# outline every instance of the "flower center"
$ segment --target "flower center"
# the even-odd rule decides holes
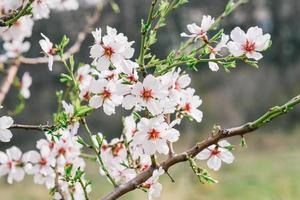
[[[61,148],[58,150],[58,154],[61,155],[65,155],[66,151],[65,148]]]
[[[247,40],[245,45],[244,46],[244,50],[247,52],[251,52],[255,50],[255,42],[250,42],[252,41]]]
[[[112,148],[112,153],[114,157],[118,156],[120,151],[123,149],[123,144],[121,143],[119,143]]]
[[[41,166],[45,166],[47,163],[47,159],[46,161],[43,157],[39,162],[39,163]]]
[[[82,83],[84,79],[84,77],[81,73],[78,78],[79,82]]]
[[[158,138],[159,138],[160,134],[160,132],[155,129],[153,129],[149,132],[148,133],[148,137],[150,140],[154,140]]]
[[[218,147],[214,148],[211,152],[211,155],[215,156],[219,154],[221,152],[217,149],[219,148]]]
[[[48,53],[48,54],[53,55],[57,54],[56,53],[56,49],[55,48],[51,48]]]
[[[107,99],[111,97],[111,92],[109,90],[105,89],[104,90],[102,94],[103,98],[103,99]]]
[[[191,104],[189,103],[187,103],[185,104],[183,109],[185,110],[183,111],[190,112],[191,110]]]
[[[11,161],[7,162],[7,165],[9,169],[11,169],[13,165],[13,163],[14,162]]]
[[[111,58],[111,57],[114,52],[112,48],[110,47],[103,47],[104,49],[104,55],[110,58]]]
[[[142,98],[147,101],[153,98],[153,94],[152,89],[143,89],[143,91],[141,93]]]

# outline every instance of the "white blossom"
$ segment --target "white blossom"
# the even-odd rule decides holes
[[[263,30],[260,28],[256,26],[257,27],[252,27],[248,29],[247,33],[246,33],[238,27],[232,30],[230,36],[233,41],[229,41],[228,46],[229,50],[233,56],[238,57],[245,54],[248,58],[252,59],[259,60],[263,57],[261,53],[260,52],[266,49],[269,45],[271,36],[268,34],[263,34]]]
[[[223,140],[218,142],[218,145],[212,145],[200,152],[196,157],[196,159],[203,160],[204,160],[208,159],[207,163],[208,167],[216,171],[220,169],[222,161],[228,164],[230,164],[233,162],[234,158],[233,154],[227,149],[227,148],[231,146],[226,140]]]

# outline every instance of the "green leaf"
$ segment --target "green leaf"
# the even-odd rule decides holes
[[[83,117],[87,115],[92,111],[93,111],[93,108],[88,106],[82,106],[78,108],[76,108],[74,116],[77,117]]]
[[[68,75],[63,73],[60,75],[60,79],[59,79],[61,83],[68,82],[68,81],[72,81],[72,78]]]

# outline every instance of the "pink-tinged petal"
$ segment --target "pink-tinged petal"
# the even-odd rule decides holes
[[[97,44],[96,44],[92,46],[90,50],[90,57],[93,58],[101,58],[99,57],[103,56],[104,50],[101,45]]]
[[[9,128],[13,123],[14,122],[12,118],[7,116],[4,116],[0,118],[0,128],[5,129]]]
[[[190,113],[193,118],[199,123],[202,121],[203,117],[203,112],[197,109],[192,109],[191,113]]]
[[[173,128],[169,130],[168,129],[167,134],[165,139],[172,143],[178,141],[180,135],[179,131]]]
[[[90,106],[97,109],[98,108],[102,106],[103,100],[101,96],[98,96],[96,95],[92,97],[89,101],[89,106]]]
[[[234,157],[232,153],[228,150],[227,149],[223,149],[223,151],[222,149],[219,155],[218,155],[220,159],[224,162],[228,164],[230,164],[234,161]]]
[[[218,145],[221,147],[227,147],[232,145],[226,140],[222,140],[218,142]]]
[[[25,162],[38,163],[41,158],[40,154],[36,151],[31,151],[24,153],[24,154],[22,158],[22,161]]]
[[[245,33],[241,28],[237,27],[236,28],[232,30],[230,36],[233,41],[238,43],[240,44],[244,44],[246,41],[246,35]]]
[[[219,67],[217,63],[213,62],[210,62],[208,63],[210,70],[215,72],[219,70]]]
[[[0,164],[3,164],[7,163],[8,159],[7,155],[3,152],[0,151]],[[0,165],[0,166],[1,166],[2,165]]]
[[[13,179],[17,182],[19,182],[23,180],[25,175],[25,173],[23,169],[24,168],[17,167],[15,171],[14,170],[12,177],[13,175]]]
[[[51,54],[48,58],[48,67],[49,71],[52,71],[53,68],[54,58]]]
[[[115,106],[112,101],[108,100],[107,99],[103,105],[103,109],[105,113],[105,114],[110,115],[114,114],[115,112]]]
[[[207,164],[209,168],[214,170],[217,171],[220,169],[221,165],[221,159],[216,156],[211,156],[207,163]]]
[[[191,83],[191,79],[188,74],[187,74],[180,76],[178,79],[179,85],[180,83],[181,88],[185,88]]]
[[[200,27],[194,23],[192,24],[187,25],[188,30],[192,33],[195,34],[199,34],[201,31],[201,27]]]
[[[0,141],[3,142],[9,142],[13,136],[10,130],[6,129],[0,129]]]
[[[200,153],[197,154],[195,158],[200,160],[204,160],[208,159],[211,155],[211,151],[207,149],[202,150]]]
[[[103,56],[98,58],[96,64],[95,62],[96,66],[96,67],[100,72],[108,69],[110,65],[110,61],[109,58],[105,57],[107,56]]]
[[[181,37],[185,37],[192,38],[196,37],[198,35],[192,34],[190,34],[190,35],[183,32],[183,33],[180,34]]]
[[[258,51],[262,51],[266,49],[269,45],[271,37],[270,34],[266,34],[258,38],[255,42],[255,48],[256,46],[255,50]]]
[[[156,142],[158,143],[154,145],[156,146],[158,153],[159,153],[167,155],[169,151],[168,145],[167,145],[166,141],[164,141],[160,140]]]
[[[259,60],[263,58],[263,55],[261,53],[253,51],[254,52],[248,53],[247,52],[246,56],[251,59],[258,60]]]
[[[136,97],[129,95],[127,97],[126,95],[123,99],[122,103],[122,107],[126,109],[126,110],[130,110],[131,109],[137,104],[138,100]]]
[[[8,157],[9,157],[14,160],[17,161],[21,160],[22,154],[22,153],[19,148],[18,148],[14,146],[6,150]]]
[[[248,39],[251,41],[256,41],[257,39],[258,38],[263,35],[263,30],[257,26],[253,27],[250,27],[247,32],[246,34]]]
[[[238,43],[230,41],[227,45],[228,48],[230,52],[233,56],[238,57],[244,54],[244,52],[241,45]]]

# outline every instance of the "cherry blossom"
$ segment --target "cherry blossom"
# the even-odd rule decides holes
[[[40,40],[39,43],[46,56],[47,56],[49,60],[48,61],[48,66],[50,71],[52,71],[53,64],[54,60],[54,55],[56,54],[56,50],[53,46],[53,44],[49,39],[49,38],[45,36],[45,35],[41,33],[41,36],[45,39]]]
[[[107,29],[107,35],[106,35],[102,37],[102,33],[101,29],[97,29],[93,33],[94,38],[96,43],[91,47],[90,53],[90,57],[94,59],[93,64],[97,66],[98,71],[107,70],[111,63],[115,66],[116,66],[122,61],[126,59],[130,59],[133,56],[134,50],[131,46],[134,42],[128,42],[128,38],[121,33],[118,34],[116,29],[114,29],[108,26]]]
[[[156,115],[161,113],[162,112],[162,108],[159,100],[165,98],[168,94],[168,90],[161,83],[159,79],[150,74],[146,76],[146,77],[143,81],[143,83],[139,82],[133,85],[133,86],[129,95],[125,96],[123,100],[122,105],[125,109],[130,109],[134,107],[134,105],[137,109],[141,109],[141,107],[143,107],[147,108],[152,115]]]
[[[141,119],[137,126],[138,131],[133,138],[133,143],[137,144],[141,144],[144,150],[146,155],[152,155],[156,153],[157,152],[163,154],[167,154],[169,150],[167,143],[168,142],[176,142],[179,138],[179,131],[171,127],[164,121],[164,117],[163,116],[159,116],[159,117],[149,119],[145,118]]]
[[[263,57],[261,53],[260,52],[266,49],[268,46],[270,42],[270,38],[271,38],[270,34],[263,34],[263,30],[260,28],[256,26],[257,27],[252,27],[248,29],[247,33],[246,33],[238,27],[232,30],[230,36],[233,41],[230,41],[228,44],[229,51],[235,56],[237,57],[245,54],[248,58],[252,59],[259,60]]]
[[[212,17],[208,15],[204,15],[202,19],[201,26],[199,26],[195,23],[187,25],[187,27],[189,31],[191,34],[183,33],[181,33],[181,37],[187,37],[196,38],[201,38],[205,41],[207,41],[207,38],[206,33],[211,27],[214,23],[216,21]]]
[[[22,40],[16,39],[18,40],[13,40],[10,42],[5,42],[3,46],[4,50],[6,50],[6,53],[7,57],[12,58],[18,57],[21,54],[28,51],[30,47],[30,43],[26,41],[27,42],[20,41]]]
[[[126,138],[129,142],[132,139],[137,132],[137,125],[135,121],[133,116],[127,116],[129,117],[125,117],[123,121],[124,125],[124,129],[123,132],[126,136]]]
[[[9,142],[11,139],[13,135],[12,134],[10,130],[9,129],[13,123],[14,122],[12,118],[7,116],[2,116],[0,119],[0,141],[5,142]]]
[[[25,72],[22,77],[20,84],[21,84],[20,87],[20,92],[22,96],[26,99],[28,99],[29,98],[31,94],[30,95],[30,91],[29,89],[32,84],[32,78],[28,72]]]
[[[153,198],[158,198],[160,195],[162,190],[162,186],[158,181],[160,176],[164,174],[165,172],[163,168],[161,167],[158,169],[154,170],[153,175],[144,183],[144,187],[149,188],[148,195],[148,200],[153,200]]]
[[[19,148],[18,148],[14,146],[6,150],[6,155],[4,152],[0,152],[0,176],[2,176],[8,174],[7,180],[9,184],[12,184],[14,180],[15,181],[19,182],[22,181],[25,175],[25,172],[22,166],[23,166],[22,153]]]
[[[108,81],[104,79],[101,79],[97,80],[93,80],[90,87],[90,91],[95,95],[91,97],[89,101],[89,105],[94,108],[98,108],[102,106],[103,106],[104,112],[108,115],[114,114],[115,112],[115,107],[121,104],[122,102],[123,97],[120,95],[116,89],[116,84],[110,81]]]
[[[212,145],[200,152],[196,157],[196,159],[203,160],[209,159],[208,160],[207,165],[209,166],[208,167],[216,171],[220,169],[222,161],[228,164],[230,164],[233,162],[234,158],[233,154],[227,149],[227,148],[231,146],[226,140],[223,140],[218,142],[218,145]]]
[[[185,92],[185,96],[182,99],[179,105],[179,110],[180,108],[181,113],[185,114],[191,117],[197,121],[197,122],[201,122],[202,121],[203,113],[198,108],[202,103],[202,101],[199,96],[195,95],[194,96],[195,90],[191,88],[187,88]]]
[[[44,18],[48,18],[50,13],[50,9],[48,4],[51,4],[51,1],[47,0],[40,0],[36,1],[33,1],[32,7],[32,11],[34,19],[36,20]]]

